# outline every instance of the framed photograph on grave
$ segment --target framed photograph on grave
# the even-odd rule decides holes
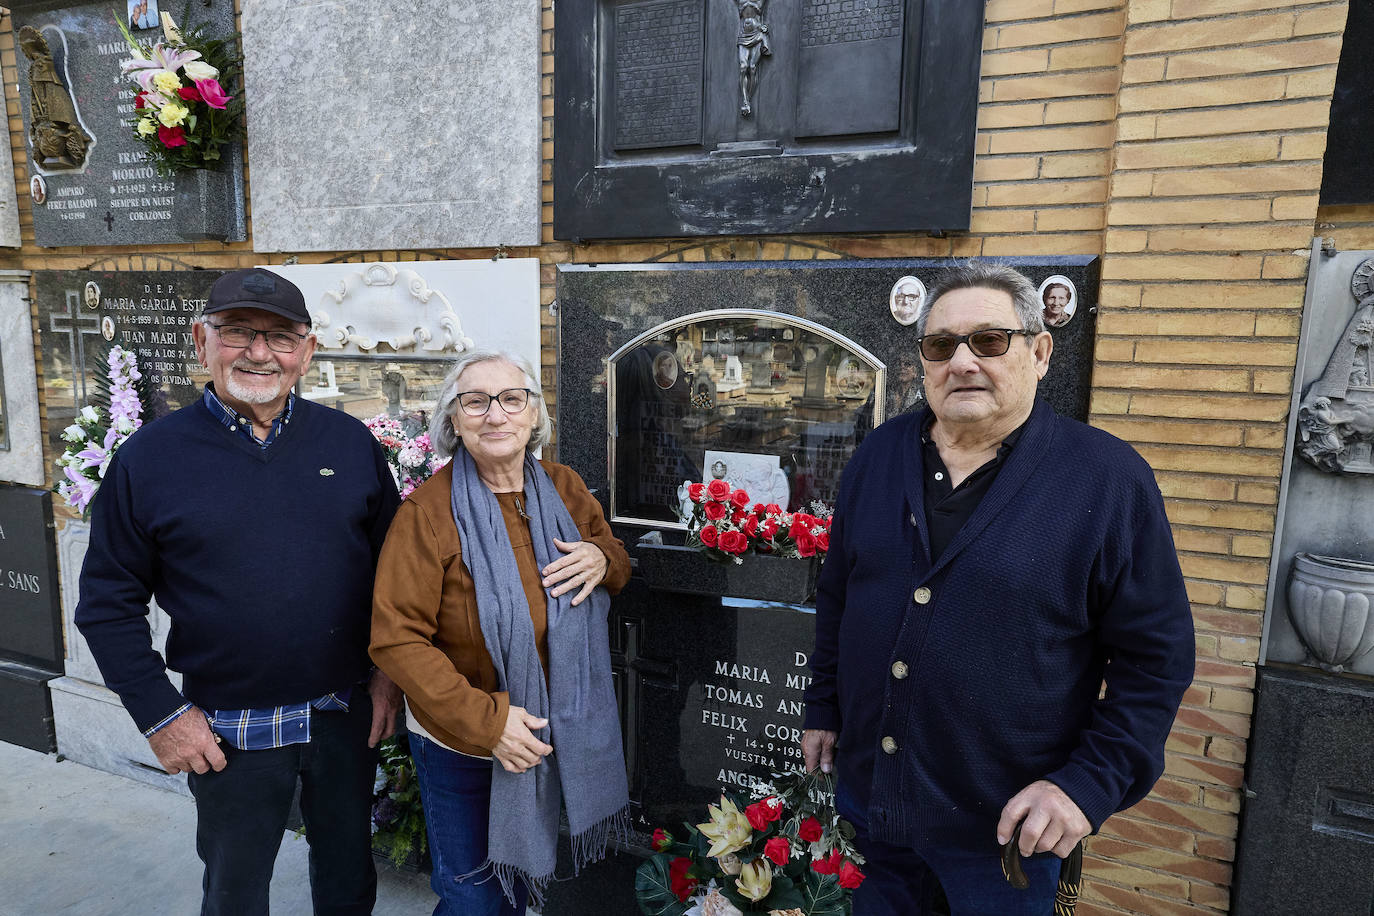
[[[554,237],[564,239],[968,229],[983,18],[983,0],[794,0],[560,0],[555,9],[556,33],[588,37],[556,44],[554,203]]]

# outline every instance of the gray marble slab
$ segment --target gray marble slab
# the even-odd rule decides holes
[[[156,757],[113,692],[102,686],[72,677],[63,677],[49,682],[59,754],[78,763],[189,796],[185,775],[173,776],[160,769]]]
[[[216,173],[215,192],[206,197],[193,174],[184,180],[158,176],[127,123],[134,106],[132,83],[120,76],[120,63],[131,55],[107,2],[57,4],[46,0],[21,0],[11,4],[15,34],[28,25],[41,32],[52,54],[52,60],[89,142],[82,162],[64,165],[36,156],[29,130],[33,123],[29,57],[17,49],[19,106],[25,129],[27,159],[35,239],[38,246],[123,245],[191,241],[210,237],[236,241],[246,239],[246,227],[241,147],[230,146],[224,171]],[[164,4],[183,27],[205,24],[213,35],[230,36],[234,29],[233,0],[204,0],[194,4]],[[156,29],[139,29],[134,37],[150,43],[161,36]]]
[[[402,5],[348,0],[324,4],[246,0],[242,5],[255,249],[261,251],[358,250],[536,245],[540,236],[541,105],[540,96],[540,5],[538,0],[422,0]]]
[[[0,182],[0,247],[18,248],[21,244],[21,237],[17,207],[17,195],[13,178],[14,172],[12,151],[8,144],[0,144],[3,148],[0,152],[0,174],[11,176],[10,180]]]
[[[28,271],[0,271],[0,409],[0,480],[38,486],[44,484],[44,471],[38,396],[36,381],[32,325],[28,295]]]

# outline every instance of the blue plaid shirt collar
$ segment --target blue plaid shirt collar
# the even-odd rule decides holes
[[[274,420],[266,439],[259,440],[253,432],[253,424],[249,419],[232,410],[217,397],[212,382],[205,385],[204,402],[212,414],[229,430],[238,432],[262,448],[267,448],[290,421],[294,407],[295,399],[295,391],[290,391],[285,405],[282,411]]]

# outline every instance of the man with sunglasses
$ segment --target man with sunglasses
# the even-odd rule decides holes
[[[197,356],[212,378],[198,401],[138,430],[116,451],[93,503],[90,546],[83,565],[76,621],[105,677],[169,774],[186,772],[197,807],[196,851],[205,864],[202,914],[267,914],[271,874],[297,785],[310,853],[312,893],[316,913],[368,914],[375,902],[376,878],[371,855],[370,812],[377,743],[393,731],[400,693],[385,675],[372,671],[367,655],[374,565],[399,498],[384,455],[364,425],[345,414],[296,397],[293,388],[308,369],[316,345],[303,295],[293,283],[265,269],[229,272],[215,282],[193,335]],[[172,619],[165,660],[152,648],[147,615],[151,597]],[[182,674],[180,690],[167,677],[169,668]]]
[[[1164,742],[1193,671],[1194,644],[1190,609],[1161,496],[1149,467],[1128,445],[1101,431],[1059,416],[1035,394],[1053,353],[1035,286],[1011,268],[976,262],[949,270],[929,295],[931,305],[917,323],[927,406],[883,424],[866,438],[845,470],[817,592],[813,680],[807,691],[803,753],[808,768],[837,769],[837,808],[856,826],[867,878],[854,895],[855,916],[927,914],[936,886],[943,886],[953,916],[1048,916],[1054,907],[1061,860],[1112,814],[1141,800],[1162,772]],[[1000,846],[1014,842],[1030,887],[1017,890],[1004,875]]]

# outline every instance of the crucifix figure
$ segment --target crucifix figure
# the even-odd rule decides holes
[[[741,98],[740,114],[747,117],[752,114],[758,79],[758,67],[762,57],[771,56],[771,48],[768,37],[768,28],[763,19],[766,0],[735,0],[739,11],[739,30],[737,40],[739,59]]]

